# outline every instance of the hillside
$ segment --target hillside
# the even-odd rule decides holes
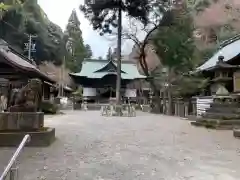
[[[56,64],[61,64],[62,56],[63,56],[61,48],[61,44],[63,33],[60,27],[49,20],[47,16],[38,4],[36,0],[25,0],[22,6],[16,6],[16,8],[12,8],[4,14],[0,22],[1,29],[0,32],[0,37],[6,41],[11,45],[18,51],[26,54],[24,51],[24,43],[28,43],[28,35],[31,34],[38,36],[35,39],[37,53],[33,53],[34,58],[39,65],[42,60],[47,60],[55,63]]]

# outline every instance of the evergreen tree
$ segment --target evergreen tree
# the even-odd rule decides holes
[[[71,53],[67,54],[66,57],[66,65],[71,71],[76,72],[81,70],[82,62],[84,58],[90,55],[87,51],[83,41],[82,34],[82,32],[80,28],[80,22],[77,16],[77,14],[75,10],[73,10],[68,21],[68,22],[65,33],[68,34],[68,42],[70,45]]]
[[[174,69],[175,72],[186,72],[193,68],[194,63],[193,60],[193,56],[196,48],[195,45],[193,35],[193,30],[194,30],[192,18],[189,13],[187,8],[183,5],[173,12],[174,16],[173,25],[159,28],[153,36],[154,42],[155,47],[158,54],[161,59],[163,65],[164,65],[171,69]]]
[[[165,70],[164,73],[161,73],[161,80],[164,85],[165,91],[167,93],[169,102],[168,105],[168,113],[171,114],[172,112],[172,105],[171,103],[172,95],[180,92],[180,90],[182,94],[190,94],[195,92],[204,86],[207,83],[201,78],[190,76],[185,75],[195,67],[196,63],[194,57],[196,49],[193,34],[194,29],[193,24],[192,18],[185,4],[183,4],[173,11],[174,18],[171,26],[166,27],[162,27],[157,30],[153,36],[153,41],[156,51],[160,58],[163,66]]]
[[[93,0],[94,4],[86,3],[88,4],[82,5],[80,6],[80,10],[84,13],[85,17],[90,21],[93,26],[94,31],[95,30],[101,30],[100,35],[103,35],[105,33],[112,33],[112,28],[116,28],[117,26],[118,9],[121,8],[122,11],[126,13],[128,17],[136,19],[143,23],[145,26],[149,24],[153,17],[160,17],[164,16],[172,1],[173,0],[128,0],[124,1],[112,0],[108,0],[106,1],[94,1]],[[157,12],[161,11],[161,15]],[[150,14],[154,15],[150,17]]]
[[[36,53],[33,53],[34,58],[38,64],[44,61],[51,61],[57,64],[62,64],[63,54],[61,50],[61,41],[63,33],[60,27],[53,23],[49,20],[44,12],[38,4],[36,0],[14,0],[16,1],[8,0],[3,0],[3,3],[0,3],[0,13],[2,21],[0,21],[0,38],[4,39],[7,42],[12,46],[20,53],[24,54],[24,43],[28,42],[28,34],[33,34],[38,36],[35,40],[36,46]],[[14,2],[16,4],[10,4]]]
[[[85,48],[86,50],[86,58],[91,58],[93,54],[91,48],[89,44],[86,44]]]
[[[106,58],[108,61],[111,61],[113,57],[112,49],[110,48],[109,48],[107,53]]]

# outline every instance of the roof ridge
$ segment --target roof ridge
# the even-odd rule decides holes
[[[238,40],[240,40],[240,34],[238,34],[228,39],[221,42],[219,46],[219,49],[221,49],[226,46]]]

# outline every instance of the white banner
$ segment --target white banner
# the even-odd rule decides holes
[[[131,98],[136,97],[136,89],[126,89],[125,93],[125,97],[127,97]]]
[[[92,97],[96,96],[96,88],[83,88],[83,97]]]

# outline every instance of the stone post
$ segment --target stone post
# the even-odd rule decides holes
[[[192,114],[193,116],[197,116],[197,109],[196,102],[197,104],[196,99],[194,96],[191,101],[192,105]]]
[[[189,108],[188,107],[189,103],[187,102],[185,102],[185,104],[184,108],[185,106],[184,110],[185,114],[184,115],[186,118],[189,114]]]
[[[178,116],[178,103],[177,98],[174,103],[174,112],[175,116]]]

